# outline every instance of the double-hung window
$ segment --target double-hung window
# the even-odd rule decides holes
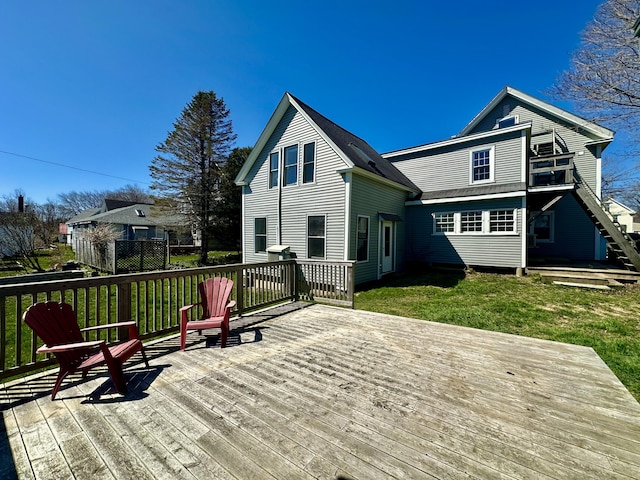
[[[254,218],[254,241],[255,253],[259,253],[266,252],[267,244],[267,239],[266,218],[262,217],[263,218]]]
[[[482,233],[483,229],[483,211],[468,211],[466,212],[461,212],[460,217],[460,229],[461,233],[478,232]]]
[[[489,217],[490,231],[491,233],[510,232],[515,232],[515,217],[513,208],[506,210],[493,210],[489,211]]]
[[[357,216],[357,261],[368,261],[369,251],[369,217],[361,216]]]
[[[554,211],[548,211],[537,216],[531,225],[530,233],[536,234],[536,242],[545,243],[554,243]]]
[[[445,233],[447,232],[451,233],[455,232],[455,222],[454,213],[434,213],[435,231],[437,233]]]
[[[284,186],[297,184],[298,166],[298,145],[293,145],[284,148],[284,173],[283,184]]]
[[[490,182],[494,180],[494,147],[471,151],[470,179],[470,183],[475,183]]]
[[[314,258],[325,259],[326,222],[326,218],[323,214],[322,216],[307,216],[307,254],[308,258]]]
[[[304,145],[303,150],[303,183],[310,183],[314,182],[315,174],[315,143],[309,143]]]
[[[274,152],[270,154],[270,160],[269,165],[270,163],[269,180],[269,188],[273,188],[278,186],[279,168],[279,156],[278,152]]]

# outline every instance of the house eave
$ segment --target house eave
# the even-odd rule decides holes
[[[477,126],[486,116],[493,109],[508,95],[548,113],[567,122],[575,125],[602,139],[613,138],[615,132],[545,102],[530,96],[512,87],[506,86],[483,108],[459,134],[459,136],[465,136]]]
[[[410,188],[404,185],[376,174],[368,171],[356,166],[340,169],[336,170],[336,173],[341,174],[352,173],[391,187],[411,193],[412,195],[416,195],[420,193],[419,191]]]

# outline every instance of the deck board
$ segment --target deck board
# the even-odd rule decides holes
[[[302,309],[300,305],[233,321],[228,349],[212,346],[194,334],[189,336],[186,352],[177,351],[177,337],[147,345],[151,368],[147,371],[139,361],[126,369],[130,392],[124,397],[114,392],[106,373],[82,381],[78,375],[65,383],[54,403],[48,397],[55,375],[49,374],[6,384],[0,392],[3,423],[0,433],[0,477],[34,478],[266,478],[374,478],[617,479],[640,479],[640,406],[591,348],[373,313],[316,305]]]

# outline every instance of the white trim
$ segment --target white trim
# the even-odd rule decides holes
[[[314,139],[309,141],[302,141],[301,144],[302,145],[301,152],[301,168],[300,183],[298,183],[302,186],[311,185],[315,185],[317,182],[317,161],[318,141]],[[314,144],[313,161],[313,181],[309,182],[304,182],[305,151],[305,147],[310,144]]]
[[[391,180],[385,178],[356,166],[348,168],[344,168],[336,170],[336,173],[340,174],[353,173],[385,185],[393,187],[399,190],[407,191],[415,194],[419,192],[417,190],[413,190],[408,187]]]
[[[324,217],[324,245],[323,258],[321,259],[327,260],[327,214],[319,214],[307,213],[306,217],[305,228],[305,247],[306,259],[313,259],[309,255],[309,235],[308,231],[309,223],[309,217]],[[321,238],[319,237],[312,237],[315,238]],[[318,259],[315,256],[314,259]]]
[[[253,217],[254,226],[253,224],[253,254],[266,254],[269,247],[268,242],[268,216]],[[256,235],[257,237],[256,228],[256,221],[259,219],[264,219],[265,225],[265,235],[264,233],[265,241],[265,251],[256,251]]]
[[[596,145],[596,185],[595,192],[599,199],[601,198],[602,192],[602,178],[601,174],[602,166],[602,145]],[[597,227],[594,226],[595,233],[594,246],[594,256],[595,260],[604,260],[606,256],[606,245],[602,247],[602,242],[606,242],[599,231]]]
[[[351,221],[351,208],[352,186],[352,176],[351,172],[344,173],[345,189],[345,212],[344,251],[343,258],[345,262],[349,260]]]
[[[530,187],[528,189],[529,192],[533,192],[537,193],[539,192],[556,191],[560,191],[573,190],[576,188],[572,183],[567,185],[552,185],[548,186]]]
[[[356,243],[355,247],[356,252],[355,259],[358,263],[368,263],[370,259],[370,239],[371,221],[371,217],[367,215],[357,215],[356,222]],[[359,260],[357,255],[358,251],[358,243],[359,239],[358,237],[359,233],[358,229],[359,225],[359,218],[367,218],[367,256],[365,260]]]
[[[245,216],[246,209],[245,205],[246,199],[246,194],[245,192],[246,186],[242,186],[241,205],[241,215],[242,221],[241,236],[242,248],[243,246],[242,253],[242,263],[247,263],[246,256],[247,252],[246,235],[246,214]]]
[[[478,148],[474,148],[469,151],[469,184],[473,185],[491,183],[495,183],[495,145],[490,146],[485,146]],[[474,159],[474,154],[489,151],[489,179],[474,180],[474,167],[473,163]]]
[[[501,127],[499,126],[500,122],[502,122],[510,119],[514,119],[514,125],[518,124],[519,122],[519,115],[517,114],[510,114],[508,115],[503,117],[496,120],[496,123],[494,128],[499,128],[497,129],[504,128],[508,128],[506,127]]]
[[[514,236],[519,235],[519,230],[517,208],[489,208],[479,209],[467,209],[455,211],[439,211],[431,213],[432,221],[432,236],[462,236],[466,237],[471,236]],[[491,232],[491,212],[496,211],[513,211],[513,231],[501,231]],[[462,213],[476,213],[481,212],[481,217],[482,231],[462,232]],[[436,231],[436,215],[453,215],[453,232]]]
[[[528,235],[523,233],[527,231],[526,229],[526,197],[523,197],[522,200],[520,214],[520,226],[519,230],[523,232],[522,239],[521,248],[521,267],[526,269],[527,265],[528,252],[527,245],[527,241]]]
[[[274,190],[280,187],[281,181],[280,177],[282,172],[280,168],[281,160],[280,162],[281,154],[281,148],[278,147],[273,149],[267,156],[267,168],[268,172],[267,179],[267,190]],[[271,158],[273,154],[277,155],[277,160],[276,181],[277,182],[275,186],[271,186],[271,179],[273,170],[271,164]]]
[[[532,126],[532,122],[527,122],[517,125],[496,130],[491,130],[486,132],[482,132],[462,137],[463,136],[455,136],[449,139],[444,140],[405,149],[388,152],[380,155],[384,158],[388,158],[403,155],[421,152],[423,151],[469,142],[480,140],[523,130],[530,129]]]
[[[300,144],[299,142],[293,143],[281,146],[282,154],[282,169],[281,173],[282,179],[282,187],[286,188],[299,185],[300,171]],[[296,179],[294,183],[287,184],[285,183],[287,174],[286,169],[287,169],[286,160],[286,150],[291,148],[296,147],[296,164],[295,162]]]
[[[526,183],[528,182],[527,175],[527,168],[528,158],[527,154],[528,146],[526,131],[522,131],[521,134],[521,182]]]
[[[428,205],[451,203],[455,203],[473,201],[509,198],[526,197],[526,191],[516,191],[514,192],[501,193],[493,194],[489,194],[473,196],[456,197],[425,200],[414,200],[405,202],[405,206]]]

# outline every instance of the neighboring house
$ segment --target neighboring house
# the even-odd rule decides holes
[[[624,255],[633,256],[619,231],[610,233],[615,227],[599,202],[601,186],[601,153],[612,140],[614,132],[507,86],[456,136],[445,140],[380,155],[363,140],[345,130],[286,92],[235,181],[243,188],[243,255],[246,262],[266,261],[269,246],[286,245],[295,257],[356,261],[356,284],[377,279],[387,273],[403,269],[408,263],[449,264],[523,269],[538,258],[559,257],[576,260],[602,260],[606,255],[604,232],[611,245],[623,243]],[[640,257],[632,258],[640,269]]]
[[[167,231],[171,228],[172,223],[166,219],[155,216],[151,210],[152,204],[105,199],[101,207],[87,210],[74,217],[67,222],[69,229],[67,237],[76,241],[82,238],[83,231],[99,224],[110,224],[119,234],[118,240],[165,239]]]
[[[622,231],[632,233],[635,231],[634,226],[634,216],[636,213],[633,209],[610,197],[603,200],[603,204],[615,222],[619,224]]]

